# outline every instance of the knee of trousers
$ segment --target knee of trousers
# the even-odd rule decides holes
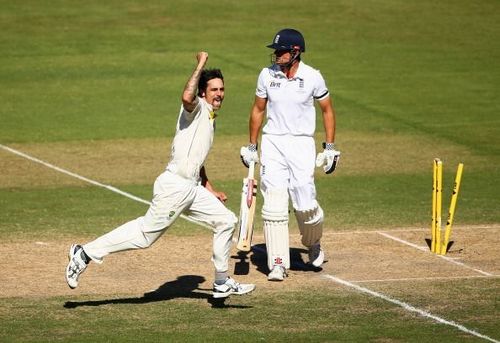
[[[234,213],[228,210],[228,214],[217,219],[213,222],[214,231],[218,232],[219,231],[226,231],[230,230],[233,231],[238,221],[238,219]]]
[[[272,221],[288,221],[288,193],[286,189],[267,189],[262,192],[264,200],[262,210],[262,216],[263,220]]]
[[[299,211],[301,210],[295,210],[295,214],[300,232],[302,236],[302,244],[307,247],[309,247],[319,242],[322,236],[323,228],[324,214],[322,209],[319,205],[314,208],[309,210]]]
[[[292,202],[294,209],[299,210],[305,210],[317,208],[318,204],[316,200],[316,190],[315,186],[313,182],[308,182],[310,183],[303,184],[299,186],[295,186],[290,189],[290,194]]]

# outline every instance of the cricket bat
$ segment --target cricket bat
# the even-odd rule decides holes
[[[237,250],[246,252],[250,251],[253,232],[253,227],[256,203],[257,184],[257,180],[254,179],[255,163],[251,162],[249,166],[248,177],[243,179],[243,185],[241,199],[239,221],[239,235],[237,245]]]

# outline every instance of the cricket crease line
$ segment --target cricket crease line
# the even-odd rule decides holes
[[[17,150],[4,145],[0,143],[0,147],[5,150],[19,156],[29,160],[33,162],[38,163],[44,166],[80,180],[91,184],[108,190],[144,204],[151,205],[151,202],[143,199],[132,194],[121,190],[113,186],[104,184],[94,180],[85,177],[75,173],[39,159]],[[213,229],[208,225],[194,220],[182,214],[181,213],[180,217],[190,222],[195,224],[200,225],[211,230]]]
[[[357,284],[362,283],[374,283],[393,282],[416,281],[426,281],[441,280],[460,279],[458,280],[465,279],[474,279],[481,278],[485,279],[492,278],[496,278],[500,276],[498,275],[489,276],[483,275],[472,275],[470,276],[456,276],[434,277],[426,277],[404,278],[396,278],[382,279],[360,280],[351,280],[349,281]]]
[[[431,319],[441,324],[448,325],[456,328],[461,331],[489,341],[491,342],[500,343],[499,341],[488,336],[482,334],[474,330],[469,329],[466,327],[453,321],[442,318],[431,313],[415,307],[409,304],[383,294],[344,280],[331,275],[323,275],[323,277],[342,285],[347,287],[352,288],[358,291],[372,296],[386,301],[401,307],[407,311],[416,313],[423,317]]]
[[[495,276],[492,274],[473,267],[467,265],[461,262],[459,262],[451,258],[441,255],[434,255],[445,260],[449,262],[474,271],[481,274],[488,276]],[[428,247],[420,246],[417,245],[399,238],[395,237],[384,232],[377,232],[381,235],[385,237],[417,249],[425,252],[429,252]]]
[[[340,235],[361,234],[378,234],[381,232],[426,232],[430,229],[426,228],[421,228],[409,227],[407,228],[381,229],[369,230],[358,230],[335,232],[325,232],[324,235]],[[453,230],[474,230],[478,229],[493,230],[500,230],[500,225],[492,224],[485,224],[483,225],[480,224],[476,225],[458,226],[453,226]]]

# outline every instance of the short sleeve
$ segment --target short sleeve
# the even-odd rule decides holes
[[[315,85],[313,95],[314,99],[319,101],[324,99],[328,97],[329,95],[329,91],[326,85],[325,81],[323,77],[319,71],[317,71],[316,74],[315,81]]]
[[[266,73],[266,69],[263,69],[259,75],[257,82],[257,85],[255,95],[261,98],[268,98],[267,90],[266,85],[266,76],[265,78]]]

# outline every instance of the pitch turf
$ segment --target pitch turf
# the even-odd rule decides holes
[[[241,273],[242,259],[235,254],[230,265],[243,281],[258,283],[258,290],[250,297],[234,298],[223,306],[210,301],[210,233],[181,220],[151,249],[111,257],[101,266],[93,265],[80,290],[67,290],[63,275],[69,243],[91,239],[144,212],[146,206],[0,149],[0,303],[0,341],[234,341],[235,337],[242,341],[484,341],[472,331],[499,341],[498,281],[499,173],[500,151],[498,102],[500,46],[494,43],[500,35],[500,7],[496,1],[360,1],[273,2],[272,9],[267,1],[166,1],[87,1],[82,5],[63,1],[2,1],[0,19],[0,143],[99,182],[112,185],[149,201],[153,180],[165,166],[178,110],[181,90],[194,65],[196,50],[209,51],[209,65],[224,69],[227,97],[219,116],[214,151],[206,165],[213,182],[229,194],[228,206],[236,212],[244,168],[239,164],[238,147],[247,141],[247,119],[259,70],[269,62],[267,45],[275,32],[284,27],[296,27],[304,33],[308,49],[303,60],[321,70],[331,90],[337,112],[337,144],[343,155],[335,177],[317,174],[318,197],[327,215],[325,235],[330,260],[320,272],[303,269],[304,254],[292,219],[294,269],[285,284],[265,282],[261,230],[256,231],[256,250],[246,258],[248,273]],[[457,163],[463,162],[465,166],[455,219],[454,244],[446,261],[421,250],[430,234],[432,158],[444,160],[444,208],[446,212]],[[328,274],[464,326],[464,331],[327,278]],[[319,120],[317,142],[322,140]]]

